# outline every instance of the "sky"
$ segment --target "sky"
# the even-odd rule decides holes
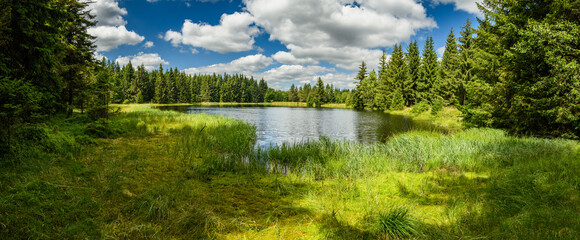
[[[340,88],[354,88],[354,77],[362,61],[367,63],[369,70],[377,68],[383,50],[390,54],[395,44],[401,44],[405,49],[411,41],[418,41],[421,51],[427,37],[433,37],[439,57],[443,54],[446,38],[452,27],[456,37],[468,18],[476,25],[481,13],[477,10],[476,0],[317,0],[92,0],[88,7],[98,23],[87,30],[96,38],[97,59],[104,57],[125,66],[130,60],[133,66],[143,65],[149,70],[157,69],[161,63],[164,69],[176,68],[189,74],[242,74],[267,81],[271,88],[286,90],[293,84],[298,85],[313,83],[320,77],[325,82]]]

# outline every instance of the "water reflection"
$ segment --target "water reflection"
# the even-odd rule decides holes
[[[322,136],[329,137],[332,141],[341,139],[354,140],[365,143],[378,142],[384,142],[390,137],[397,133],[404,132],[414,129],[425,130],[439,130],[427,122],[415,121],[403,116],[391,115],[379,112],[365,111],[356,111],[344,109],[324,109],[256,106],[234,106],[220,107],[198,106],[175,106],[173,107],[159,107],[164,110],[173,110],[181,112],[215,114],[233,118],[254,124],[257,128],[257,146],[264,146],[277,145],[284,142],[289,143],[311,140],[317,140]]]

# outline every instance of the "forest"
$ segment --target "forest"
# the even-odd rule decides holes
[[[580,229],[580,2],[567,0],[529,1],[484,0],[478,7],[483,13],[475,29],[468,19],[457,33],[450,28],[441,60],[437,55],[432,37],[427,37],[421,53],[418,42],[395,44],[390,55],[384,50],[377,70],[368,68],[362,61],[352,89],[340,89],[318,77],[315,84],[292,85],[288,91],[269,88],[267,81],[236,73],[188,74],[175,68],[147,71],[144,66],[123,65],[106,59],[95,59],[95,38],[86,31],[97,23],[83,0],[0,0],[0,181],[0,239],[407,239],[447,239],[470,238],[503,239],[577,239]],[[214,115],[181,113],[154,109],[150,105],[209,103],[237,103],[303,102],[309,108],[337,102],[356,111],[411,112],[410,118],[429,110],[433,117],[444,111],[458,112],[448,120],[462,127],[450,132],[412,131],[395,135],[387,141],[368,144],[351,141],[332,141],[325,139],[256,149],[256,127],[245,122]]]

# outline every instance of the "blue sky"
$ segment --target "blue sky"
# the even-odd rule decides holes
[[[442,53],[446,37],[452,27],[457,35],[468,17],[476,25],[479,14],[474,0],[429,0],[423,1],[405,0],[182,0],[93,0],[89,7],[99,23],[88,32],[96,37],[97,55],[106,57],[123,65],[131,61],[133,65],[144,65],[149,69],[155,69],[162,63],[165,69],[175,67],[190,74],[217,73],[239,73],[265,79],[272,88],[288,89],[291,84],[301,85],[308,82],[314,82],[318,77],[341,88],[351,88],[358,65],[364,60],[372,70],[376,68],[383,48],[390,53],[394,44],[399,43],[406,47],[410,41],[417,40],[422,49],[426,37],[433,36],[436,48]]]

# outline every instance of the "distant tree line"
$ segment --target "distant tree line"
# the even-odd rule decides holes
[[[268,87],[267,82],[262,79],[258,81],[253,78],[238,74],[230,75],[226,73],[222,75],[214,74],[199,74],[189,75],[173,67],[164,72],[162,64],[157,70],[147,71],[143,65],[135,68],[131,62],[121,67],[117,62],[109,61],[103,58],[96,74],[102,77],[104,81],[110,84],[110,103],[158,103],[162,104],[181,103],[216,102],[256,103],[271,102],[306,102],[309,107],[319,107],[323,104],[330,103],[344,103],[351,90],[335,88],[332,84],[324,84],[322,79],[318,78],[317,84],[313,86],[309,83],[296,87],[293,83],[288,91],[277,90]]]
[[[286,101],[287,96],[282,92],[269,88],[267,82],[263,80],[258,81],[250,77],[238,74],[232,75],[225,73],[223,75],[211,74],[190,75],[180,71],[176,68],[171,68],[165,71],[161,64],[157,70],[147,71],[143,65],[139,66],[135,69],[131,62],[121,68],[118,63],[102,59],[100,68],[102,73],[111,85],[110,98],[111,103],[158,103],[162,104],[181,103],[216,102],[258,103],[272,101]]]
[[[336,88],[331,84],[324,84],[320,76],[317,81],[316,85],[312,86],[310,83],[306,83],[302,86],[296,87],[293,83],[288,92],[288,97],[287,101],[292,102],[306,102],[308,107],[320,107],[324,104],[329,103],[345,103],[347,98],[350,93],[350,89],[342,89]]]

